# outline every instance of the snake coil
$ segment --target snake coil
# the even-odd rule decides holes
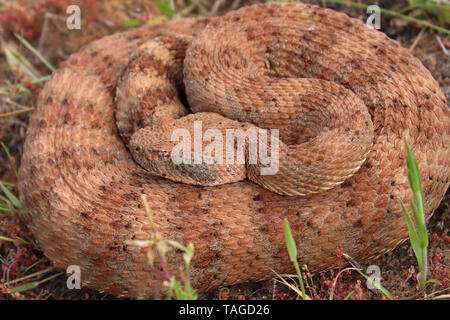
[[[57,70],[40,95],[36,110],[30,120],[20,171],[19,191],[27,223],[46,256],[59,268],[80,265],[83,285],[116,295],[156,297],[162,288],[162,280],[150,272],[144,248],[127,245],[128,240],[149,240],[152,230],[141,202],[141,194],[146,194],[155,224],[165,238],[196,246],[192,266],[192,283],[197,289],[212,289],[224,285],[272,278],[272,269],[281,273],[292,272],[292,267],[284,244],[283,219],[289,219],[301,262],[314,272],[332,267],[338,259],[336,253],[341,249],[359,261],[369,259],[391,250],[407,238],[407,230],[398,199],[407,203],[411,195],[407,180],[404,140],[409,142],[421,168],[428,218],[437,207],[449,185],[449,113],[445,98],[436,82],[420,62],[393,40],[342,13],[304,4],[273,3],[242,8],[219,18],[181,19],[115,34],[93,42],[72,56]],[[158,176],[160,167],[166,166],[178,178],[177,168],[160,162],[159,156],[170,149],[163,143],[172,129],[181,125],[190,130],[192,118],[205,116],[205,126],[214,127],[222,117],[227,124],[280,129],[280,170],[288,175],[274,184],[265,177],[258,181],[264,187],[247,180],[216,185],[214,175],[186,174],[196,181],[205,180],[209,186],[180,183]],[[170,272],[178,277],[184,262],[179,252],[171,251],[166,258]],[[245,165],[235,170],[238,178],[260,179]],[[290,169],[282,170],[293,163],[300,168],[293,179],[289,178]],[[187,115],[184,91],[194,115]]]

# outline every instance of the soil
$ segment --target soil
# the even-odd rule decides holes
[[[4,8],[0,8],[0,40],[8,45],[19,50],[33,65],[42,76],[50,73],[45,66],[32,54],[17,41],[12,32],[21,32],[56,67],[72,53],[77,51],[84,45],[103,36],[127,28],[123,25],[139,18],[144,21],[158,16],[150,0],[82,0],[69,2],[80,6],[82,14],[82,30],[68,30],[65,25],[67,0],[43,0],[38,1],[25,1],[9,14]],[[363,272],[372,264],[380,267],[383,286],[399,299],[429,298],[450,293],[450,261],[449,212],[450,194],[448,191],[440,206],[428,223],[430,238],[429,254],[431,277],[439,280],[440,284],[431,284],[424,294],[417,290],[417,264],[408,240],[392,252],[361,265]],[[44,283],[37,288],[12,295],[8,294],[6,283],[40,270],[46,271],[53,266],[47,260],[27,271],[28,266],[43,257],[43,253],[34,245],[15,244],[0,240],[0,299],[115,299],[96,291],[84,288],[80,290],[67,290],[65,277],[59,277]],[[434,31],[400,19],[382,15],[382,31],[412,51],[430,71],[441,87],[450,102],[450,58],[443,48],[450,49],[450,39]],[[344,264],[341,268],[328,271],[314,276],[306,274],[305,279],[308,293],[316,299],[328,299],[333,287],[336,299],[343,299],[350,291],[355,292],[349,299],[386,299],[379,291],[366,289],[365,279],[355,271],[343,271],[334,288],[333,279],[349,264]],[[14,169],[19,166],[29,113],[25,113],[16,116],[0,117],[0,141],[5,144],[12,156],[12,161],[0,150],[0,180],[15,183]],[[298,295],[292,290],[277,281],[275,275],[273,281],[236,285],[210,292],[200,292],[199,299],[298,299]],[[22,82],[32,91],[30,96],[12,92],[10,97],[0,96],[0,114],[16,110],[18,105],[33,106],[40,90],[40,86],[31,86],[21,74],[11,69],[2,53],[0,57],[0,87]],[[33,243],[31,235],[15,213],[0,213],[0,235],[14,238],[18,236]],[[231,9],[245,5],[264,2],[259,0],[236,1],[221,1],[222,5],[214,10],[220,16]],[[363,19],[368,18],[363,10],[337,5],[326,5],[331,8],[344,12],[353,17]],[[378,1],[380,7],[392,10],[398,10],[407,6],[407,1]],[[190,5],[190,0],[175,0],[178,16]],[[205,1],[205,8],[210,12],[216,1]],[[186,15],[201,15],[200,10],[196,9]],[[305,1],[323,6],[326,1]],[[423,11],[409,13],[413,16],[421,16]],[[434,17],[427,15],[431,22],[438,24]],[[57,272],[52,269],[44,278]],[[17,25],[23,26],[22,30],[15,30]],[[15,285],[26,283],[18,281]]]

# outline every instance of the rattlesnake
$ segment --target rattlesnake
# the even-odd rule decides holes
[[[155,297],[163,288],[161,279],[151,274],[144,248],[128,245],[128,240],[148,240],[153,230],[142,204],[141,194],[147,195],[154,222],[163,237],[184,244],[193,242],[195,250],[191,273],[193,286],[201,291],[235,283],[272,278],[274,270],[283,273],[293,271],[284,243],[283,218],[289,220],[298,249],[299,261],[313,273],[331,267],[338,261],[337,252],[342,250],[360,262],[391,250],[407,238],[407,228],[398,200],[407,202],[411,195],[407,179],[404,140],[409,142],[420,166],[426,200],[427,218],[436,209],[449,184],[449,111],[439,86],[421,63],[396,42],[356,20],[331,10],[303,4],[273,3],[242,8],[223,17],[173,20],[156,26],[147,26],[108,36],[90,44],[72,56],[57,70],[40,95],[36,110],[31,118],[20,169],[19,196],[24,205],[25,219],[46,256],[60,269],[74,264],[80,266],[82,284],[115,295]],[[152,107],[142,110],[126,106],[132,93],[164,102],[167,97],[182,96],[170,87],[159,86],[156,80],[167,71],[169,54],[149,55],[133,68],[131,58],[148,39],[170,50],[180,43],[183,49],[172,50],[172,61],[185,61],[194,67],[184,69],[187,99],[195,111],[208,112],[216,101],[215,112],[247,121],[270,128],[281,126],[280,137],[288,141],[293,133],[295,143],[307,143],[319,135],[327,110],[359,101],[370,115],[368,122],[348,119],[347,131],[357,135],[358,130],[371,132],[367,155],[362,151],[363,163],[359,170],[333,188],[313,194],[294,196],[279,195],[247,180],[210,187],[179,183],[151,174],[135,162],[127,146],[133,132],[145,126],[155,126],[158,120],[147,121],[149,114],[169,111]],[[246,89],[242,69],[263,79],[275,93]],[[336,150],[344,136],[332,135],[324,142],[326,149],[311,149],[307,157],[320,162],[325,159],[319,151]],[[169,271],[178,277],[184,264],[180,253],[172,250],[167,257]],[[297,121],[268,123],[260,119],[281,118],[293,108]],[[142,81],[132,78],[136,69],[157,73],[157,77],[137,75]],[[196,93],[196,89],[208,90],[214,95],[210,100]],[[304,101],[289,107],[288,97],[303,97]],[[339,102],[334,98],[351,94],[355,98]],[[297,82],[302,83],[293,90],[285,84]],[[138,83],[136,88],[130,90],[127,81]],[[125,109],[116,112],[116,104],[125,105]],[[258,116],[251,116],[258,105]],[[319,184],[321,177],[309,181]],[[183,66],[174,66],[180,74]],[[127,117],[131,122],[120,122]]]

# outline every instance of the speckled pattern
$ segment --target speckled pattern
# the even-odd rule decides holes
[[[274,17],[260,29],[261,22],[253,26],[251,22],[240,19],[231,24],[226,18],[219,22],[211,22],[206,30],[189,46],[189,39],[170,35],[160,36],[143,44],[133,55],[118,84],[116,95],[117,106],[116,113],[117,125],[135,160],[148,171],[174,181],[206,186],[212,186],[241,181],[247,178],[278,194],[293,196],[322,192],[342,183],[357,171],[365,160],[373,139],[373,127],[367,107],[353,92],[331,81],[307,78],[297,78],[298,73],[290,74],[274,72],[267,68],[274,56],[283,53],[291,43],[291,39],[286,36],[285,41],[272,47],[268,39],[284,38],[273,34],[279,29],[287,29],[285,21]],[[175,166],[171,158],[172,149],[179,141],[170,141],[175,129],[185,129],[190,132],[190,149],[196,158],[204,156],[202,150],[207,150],[210,140],[194,142],[196,124],[202,126],[203,135],[219,130],[222,145],[216,163],[203,161],[200,165],[191,163]],[[250,141],[242,142],[243,148],[234,143],[233,157],[238,150],[246,155],[247,162],[226,161],[228,133],[230,129],[240,130],[241,136],[254,134],[253,146],[260,147],[264,145],[270,151],[274,145],[277,151],[272,152],[271,166],[274,170],[268,174],[260,174],[262,168],[269,167],[262,156],[255,159],[259,151],[250,151]],[[183,79],[188,100],[195,115],[191,115],[176,92]],[[281,142],[278,137],[270,138],[264,132],[266,141],[258,144],[261,134],[259,128],[280,130]],[[204,145],[198,152],[195,148],[197,142]],[[227,41],[226,34],[233,34]]]
[[[408,140],[419,162],[426,200],[427,218],[436,209],[449,184],[449,113],[445,98],[430,74],[416,58],[394,41],[341,13],[302,4],[268,4],[240,9],[219,19],[191,19],[171,21],[158,26],[149,26],[106,37],[92,43],[73,55],[57,70],[40,95],[36,110],[31,119],[21,163],[19,189],[27,223],[45,254],[60,269],[76,264],[80,266],[83,285],[116,295],[157,297],[162,287],[162,281],[150,273],[144,249],[127,245],[126,240],[149,240],[151,228],[141,202],[141,194],[146,194],[158,229],[166,238],[195,245],[192,273],[194,287],[204,290],[241,282],[268,279],[273,276],[272,269],[282,273],[294,271],[284,244],[283,219],[289,220],[298,248],[300,264],[307,264],[311,272],[327,269],[337,261],[337,251],[341,249],[359,261],[367,260],[393,249],[407,238],[406,224],[399,205],[399,198],[406,203],[412,195],[407,180],[404,139]],[[374,137],[366,160],[357,173],[338,186],[317,194],[291,197],[278,195],[247,180],[213,187],[196,186],[173,182],[149,173],[134,161],[120,135],[115,122],[115,98],[117,84],[133,53],[146,41],[168,34],[195,36],[185,58],[198,71],[195,76],[185,69],[186,89],[191,108],[198,113],[207,110],[213,103],[203,94],[189,91],[201,88],[230,103],[218,107],[222,116],[238,113],[250,117],[251,122],[284,114],[283,104],[291,96],[282,90],[291,78],[314,78],[330,81],[353,92],[366,106],[372,120]],[[202,72],[205,61],[214,68],[224,68],[225,79],[237,72],[256,72],[266,83],[252,92],[233,86],[234,80],[221,81],[216,71],[212,86]],[[297,143],[303,143],[322,132],[318,123],[307,124],[306,119],[319,117],[313,109],[299,108],[298,122],[289,120],[280,136],[288,140],[291,132],[298,132]],[[169,270],[176,276],[184,264],[180,252],[172,251],[168,257]],[[261,97],[260,104],[274,112],[251,117],[255,96]],[[280,88],[279,95],[264,98],[264,87]],[[234,61],[255,65],[249,69],[243,64],[235,69]],[[245,40],[238,50],[232,45]],[[299,95],[315,89],[306,87]]]

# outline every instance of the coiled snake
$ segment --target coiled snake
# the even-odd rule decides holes
[[[148,26],[105,37],[88,45],[72,56],[57,70],[40,95],[36,110],[31,118],[20,169],[19,199],[24,203],[26,221],[45,254],[58,268],[80,265],[82,284],[115,295],[153,297],[162,289],[162,281],[151,274],[144,249],[128,245],[127,240],[148,240],[152,230],[142,204],[141,194],[147,195],[155,224],[165,238],[196,246],[192,266],[192,280],[195,288],[208,289],[241,282],[267,279],[273,276],[272,269],[282,272],[293,271],[284,243],[283,218],[289,219],[301,260],[312,272],[331,268],[336,262],[339,248],[361,262],[393,249],[407,238],[406,224],[399,205],[399,198],[407,203],[411,195],[407,179],[404,140],[409,142],[420,165],[428,218],[439,204],[449,184],[449,113],[445,98],[434,79],[418,60],[393,40],[344,14],[310,5],[273,3],[243,8],[220,18],[208,18],[173,20],[157,26]],[[280,170],[288,177],[259,179],[249,165],[229,170],[239,178],[217,183],[210,173],[227,169],[219,167],[206,174],[188,172],[189,184],[176,182],[181,171],[179,167],[161,162],[167,154],[167,142],[172,129],[182,126],[191,129],[192,119],[200,119],[209,127],[258,127],[280,130]],[[179,275],[184,260],[178,252],[171,250],[167,259],[171,274]],[[187,115],[184,91],[194,115]],[[165,165],[169,173],[175,172],[171,178],[158,170]],[[246,176],[266,187],[244,180]],[[294,179],[288,178],[291,170],[296,171]]]

